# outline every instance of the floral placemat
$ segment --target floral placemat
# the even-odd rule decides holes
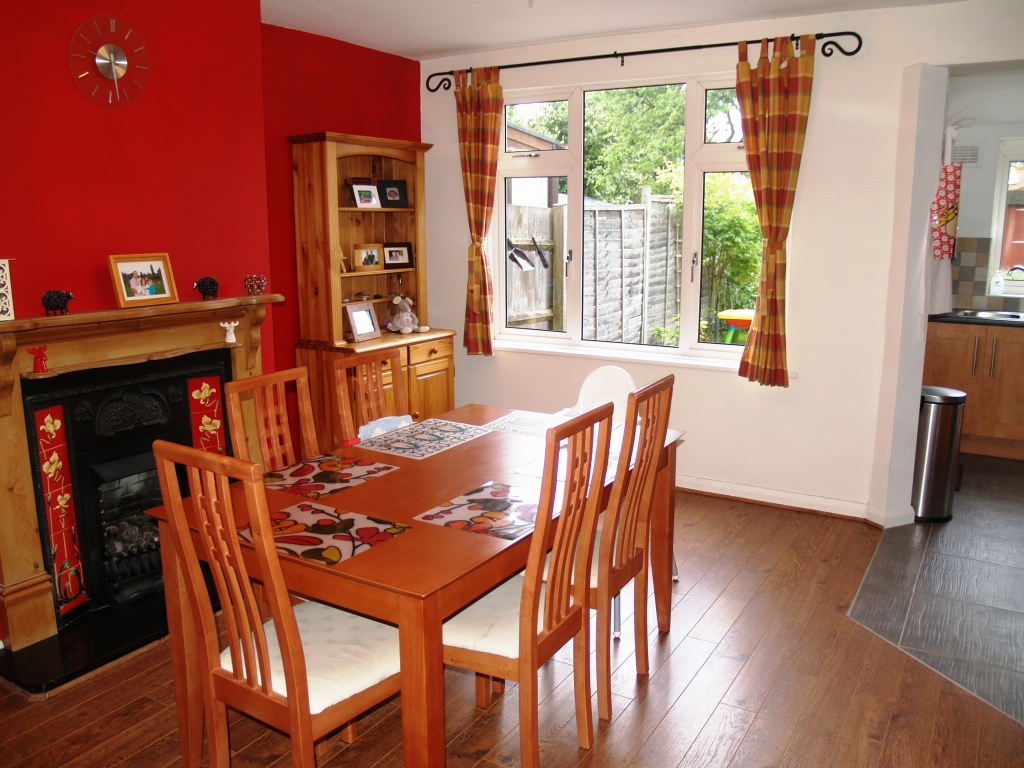
[[[368,479],[394,471],[397,467],[364,459],[324,454],[272,472],[265,473],[264,480],[265,488],[285,491],[292,494],[309,498],[318,498],[332,494],[362,483]]]
[[[528,489],[490,481],[458,497],[413,518],[418,521],[422,521],[451,528],[513,541],[533,531],[540,493],[539,489]]]
[[[360,442],[358,447],[416,459],[423,459],[488,433],[489,428],[436,419],[431,419]]]
[[[311,502],[305,502],[271,513],[276,549],[281,553],[298,556],[332,565],[336,564],[388,541],[408,530],[411,526],[369,517],[353,512],[345,512]],[[238,530],[239,537],[245,541],[252,542],[251,530],[248,526]]]
[[[567,419],[569,415],[562,413],[547,413],[516,410],[483,426],[493,431],[501,431],[543,437],[548,428],[561,423]]]

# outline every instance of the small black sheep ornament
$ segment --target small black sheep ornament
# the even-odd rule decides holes
[[[46,315],[55,314],[68,314],[68,302],[74,299],[72,293],[60,290],[49,290],[42,295],[42,303],[46,311]]]
[[[204,301],[211,298],[217,300],[219,286],[218,282],[214,277],[207,276],[199,279],[195,282],[193,287],[201,293]]]

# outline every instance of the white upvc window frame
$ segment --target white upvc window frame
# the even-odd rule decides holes
[[[1010,164],[1024,157],[1024,137],[1001,138],[996,178],[995,201],[993,208],[992,229],[993,235],[989,258],[988,285],[985,293],[991,293],[994,278],[1000,273],[1005,231],[1006,201],[1008,190]],[[1024,295],[1024,289],[1009,281],[1004,281],[1002,295],[1013,296]]]
[[[714,73],[700,76],[670,76],[624,81],[587,83],[573,86],[505,91],[505,105],[568,100],[569,139],[565,150],[505,151],[504,113],[493,214],[487,250],[493,255],[495,348],[560,354],[576,354],[611,359],[642,361],[736,370],[744,347],[698,341],[703,203],[703,176],[705,172],[747,171],[742,142],[705,144],[705,94],[708,89],[736,87],[734,73]],[[678,347],[589,340],[582,339],[583,254],[583,128],[585,91],[685,83],[687,102],[684,168],[684,219],[680,273],[680,339]],[[573,255],[566,271],[565,326],[564,332],[506,327],[505,178],[567,176],[566,250]],[[692,254],[698,259],[690,281]]]

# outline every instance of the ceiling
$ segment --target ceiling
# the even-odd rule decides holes
[[[512,46],[666,28],[698,26],[730,21],[791,17],[838,11],[939,4],[950,0],[716,0],[712,3],[688,0],[481,0],[260,0],[264,23],[314,33],[417,60]],[[834,30],[793,30],[799,32]]]
[[[949,68],[950,73],[946,112],[947,122],[962,126],[1024,123],[1024,61],[1012,61],[953,66]]]

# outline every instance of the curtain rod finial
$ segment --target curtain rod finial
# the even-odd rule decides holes
[[[441,72],[433,73],[427,77],[425,85],[428,91],[432,93],[436,92],[442,88],[447,91],[451,89],[453,84],[452,78],[455,72],[450,71],[448,72]],[[432,85],[433,78],[440,78],[440,80]]]

